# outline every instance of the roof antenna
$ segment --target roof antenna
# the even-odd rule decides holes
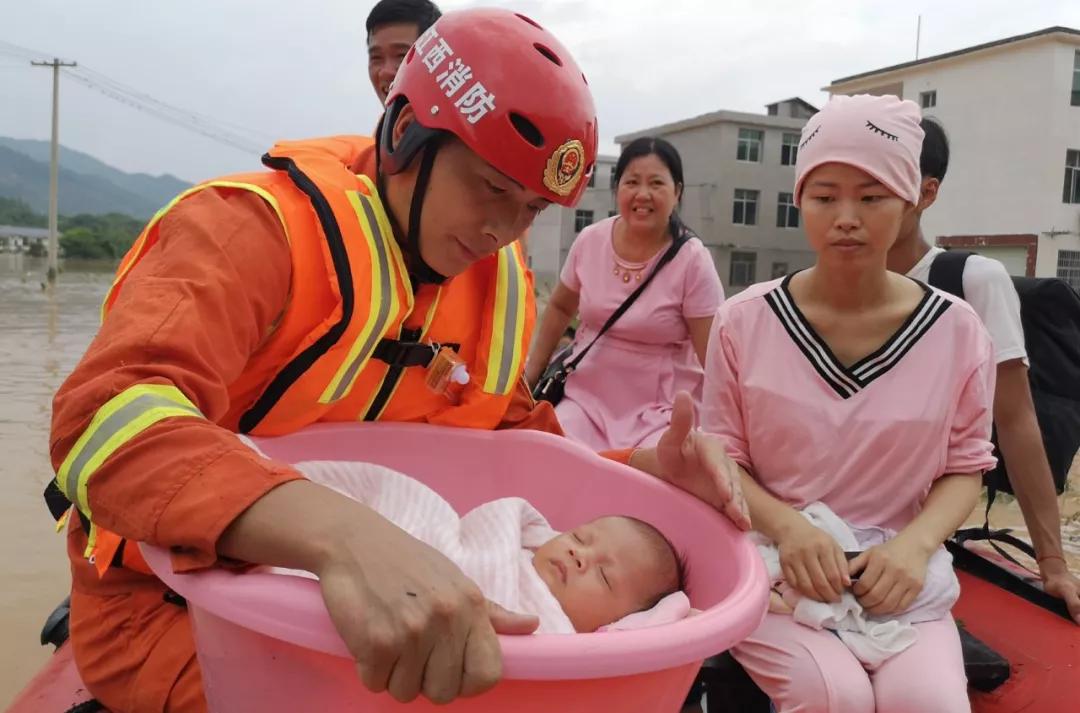
[[[919,60],[920,50],[921,28],[921,15],[918,15],[916,40],[915,59],[917,61]]]

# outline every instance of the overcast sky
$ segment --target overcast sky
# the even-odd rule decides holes
[[[818,106],[826,99],[821,89],[834,79],[914,59],[917,16],[922,15],[921,57],[1058,25],[1080,28],[1080,0],[744,0],[487,0],[442,0],[443,10],[495,4],[525,12],[554,32],[570,48],[587,75],[596,98],[603,148],[613,152],[615,135],[720,109],[760,112],[771,102],[798,95]],[[255,142],[339,133],[370,133],[380,110],[366,75],[364,20],[373,2],[357,0],[92,0],[0,0],[0,40],[81,64],[172,105],[242,127],[238,132]],[[257,166],[257,157],[159,121],[66,78],[61,83],[61,141],[66,145],[93,155],[123,170],[174,174],[190,181]],[[32,68],[0,50],[0,135],[48,139],[51,83],[48,70]]]

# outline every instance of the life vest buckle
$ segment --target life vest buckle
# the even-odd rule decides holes
[[[456,352],[460,349],[460,344],[447,344],[401,341],[387,338],[383,338],[376,347],[371,356],[392,366],[401,367],[428,367],[442,348],[448,348]]]

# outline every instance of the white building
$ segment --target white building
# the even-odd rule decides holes
[[[612,177],[617,158],[612,156],[599,155],[587,188],[577,206],[573,210],[553,205],[540,213],[529,232],[528,244],[530,265],[535,275],[537,289],[542,293],[553,288],[570,246],[577,235],[585,226],[614,214],[616,209],[612,189]]]
[[[814,258],[799,227],[799,213],[793,204],[794,167],[801,128],[817,109],[799,98],[769,104],[765,114],[719,111],[674,123],[645,129],[615,138],[621,147],[642,136],[658,136],[671,142],[682,156],[685,182],[681,216],[709,248],[727,294],[736,293],[748,285],[810,266]],[[529,235],[529,258],[541,295],[552,289],[571,244],[583,227],[616,214],[613,174],[618,157],[600,156],[585,194],[575,209],[549,209],[540,214]]]
[[[937,202],[922,218],[925,235],[943,245],[972,249],[1002,261],[1012,275],[1061,276],[1080,289],[1080,30],[1055,27],[837,80],[825,89],[833,94],[894,94],[920,103],[925,115],[939,119],[951,141],[951,162]]]
[[[584,195],[574,210],[566,210],[562,212],[560,241],[560,266],[565,260],[571,244],[581,230],[591,224],[617,214],[614,192],[614,172],[618,157],[601,155],[598,159]]]
[[[527,242],[528,262],[534,274],[537,290],[546,295],[552,289],[561,264],[560,255],[560,244],[563,214],[568,210],[556,205],[548,207],[537,216],[529,230]]]

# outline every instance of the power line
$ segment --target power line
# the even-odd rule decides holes
[[[264,152],[267,143],[254,141],[223,129],[217,129],[211,125],[179,115],[176,112],[117,90],[82,74],[66,70],[63,73],[70,78],[92,89],[117,102],[166,122],[204,136],[220,143],[245,152],[258,155]]]
[[[88,67],[82,66],[77,71],[88,79],[134,99],[178,115],[183,115],[193,122],[230,129],[235,131],[244,132],[266,145],[273,142],[273,138],[253,131],[248,127],[218,119],[174,106],[160,100],[146,93],[122,83]]]
[[[222,144],[249,154],[261,155],[274,139],[239,124],[228,122],[174,106],[83,65],[69,69],[64,69],[63,74],[83,85],[100,93],[110,99],[165,122],[201,135]],[[34,62],[46,61],[47,55],[0,39],[0,54]]]
[[[13,44],[0,39],[0,53],[32,60],[44,60],[48,59],[48,55]]]

